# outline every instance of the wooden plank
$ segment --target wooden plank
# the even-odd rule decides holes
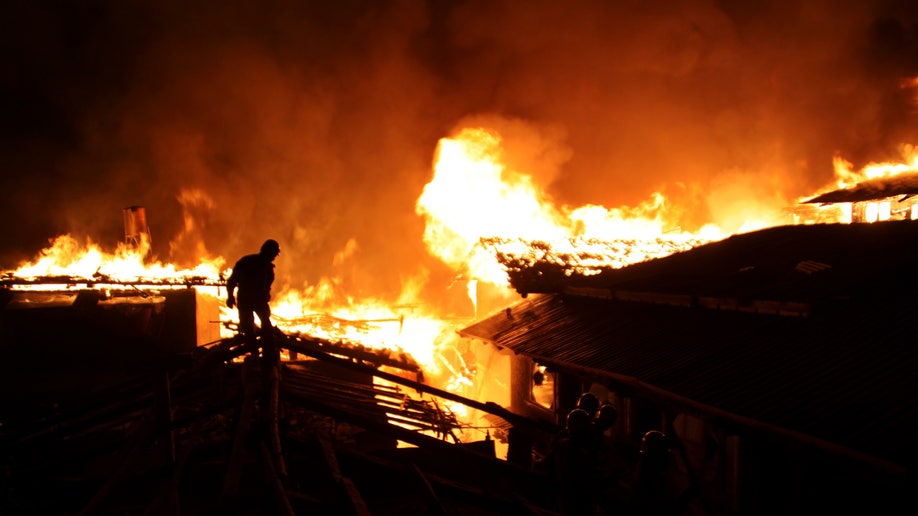
[[[350,479],[343,475],[338,462],[336,454],[332,445],[327,439],[320,437],[318,439],[320,445],[326,462],[330,469],[332,475],[336,482],[343,487],[345,493],[350,500],[352,508],[357,516],[369,516],[370,512],[360,492]]]

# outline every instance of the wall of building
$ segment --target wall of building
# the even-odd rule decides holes
[[[532,401],[532,374],[538,363],[523,355],[514,355],[512,370],[513,412],[563,424],[564,417],[573,406],[570,401],[570,388],[575,385],[616,406],[620,417],[608,435],[626,461],[635,462],[639,454],[641,436],[648,430],[659,429],[676,440],[670,455],[672,464],[667,475],[685,492],[685,503],[706,514],[810,514],[849,511],[873,513],[885,513],[903,502],[916,485],[908,477],[789,437],[738,424],[714,415],[702,413],[693,407],[618,383],[612,378],[551,366],[554,404],[549,408]]]
[[[111,293],[92,289],[70,291],[0,291],[0,350],[5,358],[0,361],[0,396],[3,406],[13,410],[47,400],[75,398],[145,374],[166,364],[171,356],[192,351],[204,339],[213,338],[212,330],[219,331],[219,310],[216,305],[199,302],[199,296],[194,289],[168,290],[162,293],[130,292]]]

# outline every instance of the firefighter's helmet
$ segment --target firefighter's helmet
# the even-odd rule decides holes
[[[574,434],[581,433],[590,427],[591,421],[589,414],[584,410],[578,408],[570,411],[566,418],[566,428],[569,434]]]
[[[643,435],[641,441],[640,454],[648,454],[661,455],[667,453],[670,449],[670,448],[667,436],[663,432],[656,430],[650,430]]]
[[[612,428],[618,417],[617,409],[613,405],[606,403],[601,406],[596,417],[596,422],[601,428],[605,429]]]

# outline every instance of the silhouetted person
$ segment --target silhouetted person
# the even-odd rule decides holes
[[[614,405],[608,403],[604,403],[600,407],[595,418],[594,422],[600,430],[601,432],[605,432],[613,427],[618,418],[618,412]]]
[[[575,408],[567,415],[565,429],[546,459],[548,470],[552,475],[558,486],[561,513],[567,515],[592,515],[596,509],[597,495],[597,452],[591,418],[584,409]]]
[[[263,243],[258,254],[245,255],[237,261],[227,282],[228,295],[226,304],[230,308],[236,307],[238,311],[239,331],[244,337],[247,349],[253,356],[257,356],[259,347],[256,337],[254,318],[257,314],[261,330],[261,346],[266,359],[273,362],[277,360],[277,351],[273,343],[273,327],[270,320],[270,306],[271,288],[275,277],[273,261],[281,251],[277,241],[270,239]]]
[[[595,436],[598,442],[599,447],[609,438],[606,434],[614,425],[618,418],[617,410],[612,404],[604,403],[599,408],[592,422],[593,424]]]
[[[626,498],[621,482],[628,480],[631,473],[633,464],[628,460],[621,444],[616,437],[613,429],[618,417],[617,409],[612,404],[604,403],[600,407],[596,417],[593,421],[594,430],[598,444],[598,452],[599,496],[605,514],[624,514],[623,502]]]
[[[577,408],[581,409],[587,412],[591,420],[596,417],[598,409],[600,408],[600,400],[596,395],[590,392],[583,392],[579,398],[577,404]]]
[[[639,458],[634,473],[633,498],[635,513],[640,516],[660,516],[677,514],[677,497],[667,477],[666,471],[669,464],[671,450],[668,437],[660,431],[652,430],[645,433],[642,438]]]

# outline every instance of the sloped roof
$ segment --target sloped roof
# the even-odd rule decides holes
[[[894,222],[869,225],[794,226],[741,235],[676,255],[587,278],[576,278],[549,294],[535,294],[507,309],[460,331],[463,336],[482,339],[547,362],[600,373],[692,403],[703,410],[804,438],[888,465],[907,467],[914,458],[912,432],[918,422],[915,399],[918,392],[918,351],[913,332],[918,310],[913,270],[918,263],[918,223]],[[782,305],[807,306],[787,316],[766,308]]]
[[[780,226],[734,236],[665,257],[618,269],[608,268],[593,276],[579,276],[561,268],[539,267],[510,272],[511,285],[523,295],[531,293],[573,292],[583,288],[615,292],[638,291],[670,294],[811,302],[836,297],[847,297],[857,290],[863,295],[907,280],[907,275],[918,263],[918,223],[911,221],[890,221],[873,224],[831,224]]]
[[[910,197],[918,194],[918,174],[913,173],[890,177],[879,178],[862,182],[849,188],[840,189],[828,192],[804,201],[806,203],[821,203],[826,204],[844,202],[859,202],[898,196]]]

